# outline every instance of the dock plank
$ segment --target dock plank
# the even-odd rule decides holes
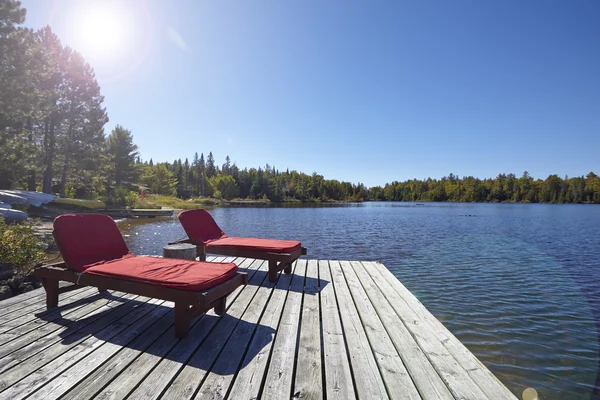
[[[61,347],[61,341],[70,342],[67,344],[83,342],[83,336],[90,334],[104,327],[100,325],[112,317],[108,313],[114,310],[119,310],[114,305],[115,301],[111,300],[101,299],[91,304],[88,308],[81,310],[82,312],[87,310],[88,314],[78,315],[75,316],[76,320],[63,327],[47,335],[37,338],[33,337],[34,340],[4,357],[0,366],[0,378],[4,372],[17,365],[22,363],[27,359],[26,366],[36,363],[43,365],[43,361],[49,359],[54,354],[60,354],[60,350],[67,347]],[[129,302],[138,296],[132,295],[125,295],[119,299]],[[33,338],[28,334],[26,336],[28,341]],[[80,336],[78,341],[73,339],[76,335]],[[91,308],[93,311],[89,312]]]
[[[9,370],[0,377],[0,387],[4,389],[0,395],[0,399],[11,399],[22,398],[30,394],[40,386],[59,374],[65,369],[72,365],[101,345],[105,340],[109,340],[120,333],[153,309],[156,304],[151,304],[157,300],[146,299],[135,306],[131,302],[119,308],[119,312],[111,313],[112,321],[106,321],[97,333],[84,336],[84,340],[79,339],[73,343],[82,344],[80,347],[73,344],[64,345],[60,344],[54,346],[56,350],[51,352],[47,350],[42,353],[41,357],[37,357],[38,363],[23,363]],[[48,353],[52,357],[45,358]]]
[[[342,271],[342,268],[339,261],[330,261],[330,271],[338,303],[343,327],[347,342],[350,358],[350,362],[359,398],[369,399],[373,398],[382,399],[389,399],[385,385],[365,331],[365,327],[362,324]]]
[[[211,310],[202,317],[200,324],[196,324],[197,332],[191,333],[184,339],[174,349],[130,395],[129,399],[156,399],[165,391],[164,397],[180,399],[190,398],[194,395],[206,372],[201,366],[211,365],[231,333],[238,319],[244,312],[266,275],[268,268],[267,263],[260,261],[255,261],[249,268],[256,268],[254,275],[250,279],[248,285],[241,288],[238,296],[228,309],[225,315],[220,318]]]
[[[88,303],[78,308],[64,312],[64,309],[57,311],[59,318],[52,317],[49,322],[45,321],[46,317],[43,319],[39,318],[27,324],[23,325],[1,335],[0,337],[6,341],[0,347],[0,362],[2,362],[2,366],[0,366],[0,373],[8,368],[9,364],[6,360],[1,360],[6,356],[34,343],[36,346],[31,346],[26,350],[28,354],[32,354],[60,340],[62,333],[68,331],[73,332],[80,328],[90,324],[100,317],[100,312],[108,310],[108,305],[120,299],[126,302],[125,293],[112,293],[110,299],[103,296],[93,296],[86,299]]]
[[[31,291],[20,294],[20,295],[11,297],[0,301],[0,315],[3,315],[8,312],[11,312],[19,308],[38,302],[45,301],[46,298],[44,288],[38,288]],[[71,283],[64,282],[60,282],[59,287],[71,286]]]
[[[272,293],[275,284],[268,279],[264,279],[261,285],[241,317],[218,357],[210,368],[195,398],[198,399],[224,399],[229,389],[234,376],[238,371],[240,363],[252,336],[256,330],[262,330],[262,326],[257,326],[258,321],[262,315]]]
[[[163,317],[172,309],[172,304],[164,304],[167,302],[155,301],[156,307],[133,323],[124,331],[117,335],[109,341],[100,341],[100,346],[93,351],[93,354],[89,354],[69,368],[53,379],[47,384],[33,394],[28,398],[44,400],[51,398],[57,398],[61,396],[90,372],[97,368],[131,341],[143,334],[149,327],[154,325],[157,321],[162,320],[165,322]],[[60,368],[64,368],[64,363],[60,363]],[[44,368],[52,368],[52,366],[48,365]]]
[[[306,270],[306,260],[298,260],[291,286],[289,291],[281,320],[277,330],[274,343],[270,362],[263,390],[261,394],[261,398],[266,399],[287,399],[291,398],[293,371],[296,353],[296,348],[301,308],[302,295]]]
[[[236,399],[254,399],[258,398],[274,340],[275,335],[268,330],[271,329],[276,332],[282,313],[285,302],[292,280],[295,275],[295,268],[298,263],[294,263],[292,274],[280,274],[276,286],[263,315],[259,322],[265,328],[260,332],[256,332],[250,344],[240,370],[234,382],[229,394],[229,398]]]
[[[102,389],[131,364],[138,356],[144,352],[164,333],[170,329],[173,336],[175,332],[171,329],[173,325],[173,311],[166,314],[155,324],[142,335],[141,335],[129,346],[123,348],[100,367],[95,370],[83,380],[72,386],[66,394],[60,398],[64,400],[71,399],[73,400],[93,398]]]
[[[337,302],[331,277],[329,266],[329,262],[325,260],[320,260],[319,264],[320,280],[322,288],[320,294],[321,299],[323,343],[325,379],[326,383],[325,393],[328,400],[351,400],[356,398],[352,375],[348,357],[348,350],[346,345]]]
[[[6,314],[0,318],[0,333],[3,333],[28,322],[36,319],[39,314],[43,314],[47,312],[45,299],[44,301],[39,301],[27,306]],[[79,295],[82,293],[88,293],[88,295],[92,293],[90,287],[69,292],[59,294],[59,303],[62,309],[64,305],[66,305],[71,303],[70,299]]]
[[[295,386],[293,390],[293,396],[299,398],[310,400],[318,400],[323,398],[321,344],[320,305],[319,293],[318,260],[309,260],[307,265],[305,289],[303,299],[300,333],[295,381]]]
[[[384,291],[400,317],[408,321],[404,324],[412,330],[411,332],[442,378],[456,397],[463,398],[474,398],[515,399],[516,397],[478,360],[449,332],[416,298],[412,293],[405,288],[383,264],[371,262],[368,269],[372,276]]]
[[[421,399],[421,397],[402,361],[402,359],[398,353],[385,328],[364,289],[358,279],[352,267],[350,262],[344,261],[341,264],[341,269],[346,279],[347,284],[357,309],[361,322],[365,329],[366,334],[388,392],[391,398]]]
[[[121,399],[127,397],[132,391],[137,390],[135,396],[144,397],[158,398],[173,378],[184,365],[213,326],[217,318],[212,310],[195,320],[186,339],[175,340],[172,330],[167,331],[144,352],[129,365],[106,386],[99,391],[95,398],[100,399]],[[256,271],[256,267],[260,263],[254,263],[250,260],[246,260],[238,266],[248,270],[249,275]],[[228,308],[235,299],[243,288],[237,288],[228,298]],[[230,260],[224,257],[212,259],[216,262]]]
[[[427,399],[454,399],[449,390],[408,330],[382,292],[365,269],[366,267],[360,262],[352,262],[351,264],[357,277],[373,305],[375,310],[404,363],[422,398]]]

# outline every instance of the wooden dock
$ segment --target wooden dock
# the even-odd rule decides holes
[[[249,259],[213,258],[218,261],[233,261],[249,274],[249,284],[233,293],[228,300],[226,316],[219,318],[211,311],[195,320],[187,339],[179,340],[174,337],[172,303],[117,292],[101,295],[93,288],[85,288],[61,294],[59,310],[45,311],[45,293],[40,289],[0,302],[0,399],[83,399],[159,399],[340,399],[517,399],[514,395],[457,339],[380,263],[361,262],[298,260],[291,275],[281,274],[276,283],[269,283],[267,262]]]

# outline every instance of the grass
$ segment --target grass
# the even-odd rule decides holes
[[[268,198],[255,199],[245,199],[237,198],[230,200],[221,200],[213,198],[195,198],[186,200],[171,196],[157,195],[151,194],[146,196],[145,203],[151,205],[161,206],[170,208],[187,210],[222,205],[264,205],[273,204]],[[304,202],[297,199],[286,197],[282,203],[290,204],[291,203],[299,204]],[[329,200],[314,199],[310,199],[305,203],[319,203]]]
[[[155,195],[146,195],[146,202],[152,204],[160,206],[178,209],[185,209],[185,210],[202,208],[207,206],[211,206],[218,205],[221,203],[219,200],[211,198],[199,198],[186,200],[171,196]]]
[[[224,202],[232,204],[270,204],[271,202],[270,200],[265,198],[259,199],[250,199],[246,198],[246,199],[239,198],[235,198],[231,200],[224,200]]]

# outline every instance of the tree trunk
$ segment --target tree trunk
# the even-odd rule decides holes
[[[29,170],[29,174],[27,182],[28,191],[36,191],[37,188],[36,183],[36,171],[32,169],[33,170]]]
[[[43,178],[43,192],[51,194],[52,192],[53,163],[55,147],[55,128],[54,123],[52,118],[50,118],[50,121],[46,120],[46,129],[47,139],[45,136],[45,141],[47,144],[45,161],[46,167]]]
[[[61,179],[61,184],[60,193],[61,197],[65,197],[65,192],[67,180],[68,163],[69,161],[67,154],[65,157],[63,169]]]
[[[70,159],[70,142],[72,139],[71,135],[72,135],[73,128],[74,122],[71,120],[69,125],[67,137],[67,145],[64,154],[64,162],[62,174],[61,178],[60,193],[61,197],[65,197],[65,193],[67,180],[68,167]]]
[[[36,186],[36,170],[31,168],[28,172],[28,176],[27,185],[28,191],[36,191],[37,187]],[[29,141],[30,143],[34,141],[32,123],[32,119],[30,116],[27,121],[27,128],[29,132]]]

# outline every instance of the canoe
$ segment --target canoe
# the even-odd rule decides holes
[[[60,198],[56,195],[33,191],[11,190],[4,191],[16,195],[26,198],[29,205],[38,206],[49,203],[54,200]]]
[[[0,217],[4,218],[6,221],[13,222],[19,222],[27,220],[27,214],[21,211],[5,208],[0,208]]]
[[[14,194],[10,193],[7,191],[0,191],[0,201],[6,203],[13,205],[16,204],[26,204],[28,203],[27,199],[21,196]]]
[[[51,202],[49,205],[57,204],[64,205],[68,205],[94,209],[102,208],[106,208],[106,204],[104,202],[97,200],[72,199],[70,198],[60,198]]]
[[[0,201],[0,208],[2,208],[11,209],[12,207],[11,205]]]

